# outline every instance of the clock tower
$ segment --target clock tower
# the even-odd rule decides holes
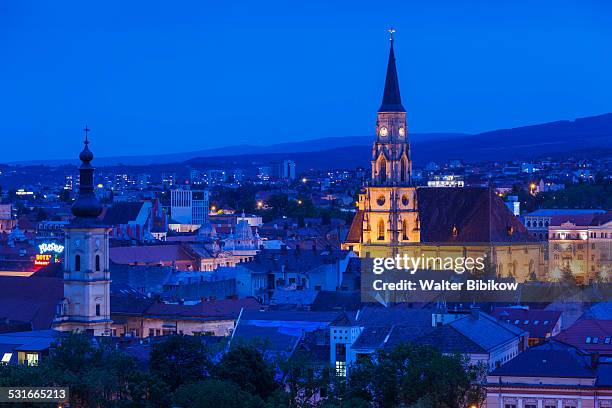
[[[82,163],[79,170],[79,178],[80,184],[78,197],[71,209],[75,219],[66,227],[65,236],[64,282],[64,296],[53,325],[57,330],[87,332],[96,336],[111,335],[110,298],[109,244],[109,228],[101,224],[98,218],[103,209],[94,192],[94,169],[90,163],[93,159],[93,154],[89,149],[88,130],[86,126],[84,147],[79,156]]]
[[[382,103],[377,113],[376,136],[372,149],[371,168],[371,182],[359,196],[358,213],[362,223],[358,237],[353,236],[352,249],[363,256],[360,252],[362,245],[368,245],[369,250],[378,248],[381,256],[398,254],[398,247],[419,242],[420,238],[416,194],[416,189],[412,183],[412,166],[406,119],[406,112],[401,100],[394,50],[393,30],[389,30],[391,34],[389,55]]]

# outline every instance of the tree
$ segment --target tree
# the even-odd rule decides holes
[[[233,382],[242,389],[254,395],[257,395],[264,399],[268,398],[278,387],[274,377],[274,368],[265,361],[262,353],[254,347],[247,345],[237,345],[224,354],[219,363],[214,370],[214,376],[219,379]]]
[[[368,401],[375,407],[386,408],[401,406],[410,407],[461,408],[466,406],[468,394],[474,391],[475,376],[465,360],[459,356],[448,356],[431,347],[407,344],[401,344],[390,351],[382,350],[376,353],[374,358],[361,360],[351,371],[347,393],[347,398],[356,398]]]
[[[205,346],[199,338],[195,337],[179,335],[173,335],[159,343],[154,344],[150,356],[150,372],[160,378],[173,390],[184,384],[201,380],[209,373],[211,366],[211,361],[208,351]]]
[[[213,407],[226,408],[263,408],[265,403],[258,397],[254,396],[243,390],[237,385],[231,382],[223,381],[212,379],[208,379],[201,382],[183,385],[177,389],[174,395],[174,405],[183,408],[209,408]],[[250,375],[256,376],[257,372]]]

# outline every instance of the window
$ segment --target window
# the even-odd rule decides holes
[[[535,320],[533,323],[533,325],[538,325],[540,321],[539,320]]]
[[[535,404],[526,404],[525,403],[524,408],[537,408],[537,405]]]
[[[515,324],[519,324],[520,320],[516,319],[518,320],[515,320],[514,324],[517,325]]]
[[[100,271],[100,256],[98,255],[96,255],[95,260],[95,269],[96,271]]]
[[[404,159],[401,160],[400,172],[401,170],[400,179],[402,182],[406,180],[406,164]]]
[[[101,306],[100,304],[96,304],[96,316],[100,316],[101,314]]]
[[[12,357],[12,353],[4,353],[3,357],[2,358],[1,363],[6,364],[8,364],[10,361]]]
[[[381,157],[379,168],[379,174],[380,180],[381,182],[385,182],[387,178],[386,160],[385,159],[384,157]]]
[[[404,219],[402,222],[402,239],[404,240],[408,240],[408,224],[407,220]]]
[[[336,366],[335,364],[336,371],[336,375],[342,377],[346,377],[346,362],[338,361],[336,361]]]
[[[586,345],[587,344],[590,344],[591,342],[591,337],[589,336],[587,336],[585,340]]]
[[[504,407],[507,408],[515,408],[517,407],[516,404],[505,404]]]
[[[385,238],[385,224],[383,220],[381,218],[378,223],[378,240],[384,240]]]
[[[525,320],[524,323],[525,325],[529,324],[529,320]]]
[[[593,337],[592,342],[594,344],[598,344],[599,342],[599,338],[597,337]]]
[[[549,324],[550,323],[549,320],[546,320],[542,323],[545,325]]]
[[[80,271],[81,269],[81,259],[80,255],[77,254],[75,257],[75,271]]]
[[[26,356],[25,363],[30,366],[37,366],[39,361],[39,357],[37,353],[26,353]]]
[[[609,337],[605,337],[604,342],[606,344],[610,344],[610,342],[611,338]]]

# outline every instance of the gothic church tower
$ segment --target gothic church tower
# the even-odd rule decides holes
[[[393,29],[391,30],[390,49],[382,103],[377,113],[376,138],[372,148],[371,171],[371,182],[359,196],[359,210],[357,218],[361,218],[360,231],[353,231],[346,246],[351,248],[362,256],[367,254],[361,254],[361,245],[366,245],[371,249],[380,248],[380,254],[390,255],[398,253],[398,247],[412,243],[418,243],[420,238],[415,186],[412,185],[412,166],[406,121],[406,112],[401,101],[394,51]]]
[[[101,224],[98,218],[103,209],[94,192],[94,169],[90,163],[93,159],[93,154],[88,147],[89,142],[87,136],[89,129],[85,128],[85,136],[84,147],[79,156],[82,163],[79,170],[80,176],[79,195],[71,210],[75,218],[66,228],[64,270],[64,298],[53,325],[56,330],[87,332],[97,336],[111,335],[110,298],[109,244],[109,228]]]

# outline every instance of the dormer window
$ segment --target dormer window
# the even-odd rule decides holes
[[[456,226],[453,226],[452,229],[452,235],[455,239],[458,235],[458,230]]]

